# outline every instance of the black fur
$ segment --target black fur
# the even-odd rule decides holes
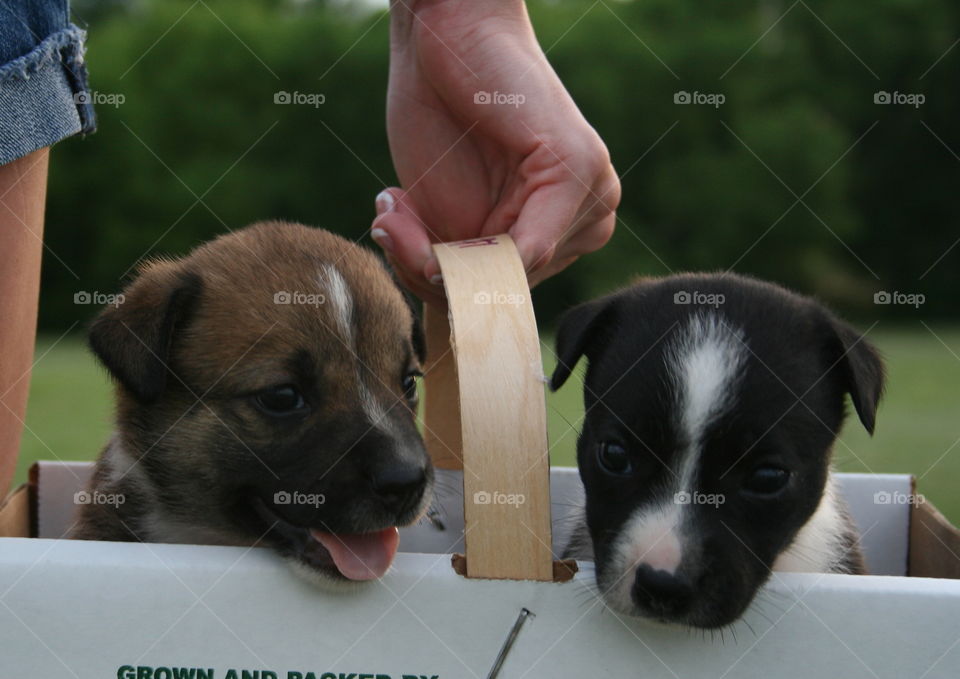
[[[201,278],[194,273],[180,273],[162,289],[144,289],[144,285],[129,288],[128,295],[132,297],[149,295],[156,301],[151,305],[140,304],[133,300],[104,309],[91,324],[88,337],[90,347],[106,368],[135,398],[144,403],[151,403],[159,397],[166,385],[169,371],[169,361],[174,335],[187,321],[200,296],[203,286]]]
[[[686,592],[682,606],[665,596],[651,602],[641,583],[633,586],[632,612],[695,626],[717,627],[738,618],[768,576],[771,567],[815,511],[825,490],[832,446],[844,420],[844,395],[850,394],[863,426],[872,433],[883,384],[883,368],[875,349],[852,328],[814,301],[763,281],[735,275],[692,274],[647,281],[574,308],[561,319],[557,339],[558,364],[551,381],[552,389],[561,387],[582,355],[589,359],[584,392],[586,415],[578,445],[578,464],[586,492],[586,517],[601,589],[608,589],[615,574],[608,572],[622,529],[637,509],[663,502],[675,479],[681,453],[689,444],[679,423],[675,383],[669,374],[670,348],[695,314],[714,314],[729,331],[741,333],[745,360],[738,374],[734,406],[710,424],[703,435],[695,490],[725,497],[723,505],[690,506],[695,535],[676,575]],[[788,486],[776,499],[752,497],[742,487],[757,466],[771,466],[790,472]],[[611,475],[597,460],[598,447],[604,442],[616,441],[627,449],[634,470],[626,475]],[[837,538],[848,550],[836,555],[835,570],[860,570],[862,564],[853,531]],[[682,292],[723,303],[675,303]]]

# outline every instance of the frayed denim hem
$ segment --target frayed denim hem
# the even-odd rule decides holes
[[[75,134],[90,134],[96,130],[96,120],[87,81],[87,74],[84,58],[86,32],[71,24],[65,29],[50,35],[28,53],[0,66],[0,164],[6,164],[35,150],[48,146]]]

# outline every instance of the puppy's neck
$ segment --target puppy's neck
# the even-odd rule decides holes
[[[859,549],[857,533],[844,501],[840,497],[832,474],[830,474],[818,507],[810,518],[801,528],[788,548],[781,553],[774,562],[771,570],[779,572],[845,573],[861,573],[865,570]]]
[[[180,521],[166,509],[159,490],[141,465],[142,454],[131,448],[115,433],[97,461],[93,476],[88,487],[92,495],[109,496],[123,499],[117,504],[89,504],[82,507],[77,525],[71,534],[73,538],[118,541],[131,541],[194,544],[238,544],[221,534],[210,531],[201,526]]]

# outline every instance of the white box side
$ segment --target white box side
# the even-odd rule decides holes
[[[377,674],[396,679],[407,675],[452,678],[485,676],[522,606],[535,613],[521,631],[499,677],[643,676],[658,679],[682,677],[874,677],[952,678],[960,661],[957,622],[960,617],[960,581],[868,576],[777,574],[741,620],[721,633],[701,634],[613,614],[593,593],[591,565],[567,584],[471,580],[453,574],[446,555],[401,554],[385,579],[343,592],[327,592],[298,581],[280,559],[266,549],[8,538],[0,540],[0,633],[4,676],[116,677],[120,666],[209,667],[222,679],[229,669],[271,670],[284,679],[293,671]]]
[[[879,575],[906,575],[909,522],[909,506],[901,503],[880,504],[875,501],[876,493],[886,493],[892,498],[904,498],[910,493],[911,479],[909,475],[885,474],[837,474],[838,485],[863,536],[862,541],[870,574]],[[463,553],[463,517],[462,472],[437,469],[437,507],[445,530],[438,530],[432,522],[424,521],[401,530],[401,550],[413,553]],[[92,463],[39,462],[38,522],[39,538],[59,538],[72,525],[75,509],[74,494],[84,486],[92,470]],[[555,556],[559,558],[567,544],[574,517],[583,503],[583,491],[576,468],[553,468],[551,472],[551,497]]]

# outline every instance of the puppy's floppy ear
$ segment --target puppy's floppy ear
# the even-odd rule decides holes
[[[391,278],[401,293],[411,313],[412,319],[412,323],[411,340],[414,351],[421,365],[425,363],[427,350],[425,335],[421,318],[421,310],[423,305],[419,303],[419,300],[401,284],[395,274],[390,270]]]
[[[874,431],[877,408],[884,389],[885,375],[884,367],[877,351],[861,334],[848,324],[828,313],[829,326],[835,338],[833,342],[832,360],[835,364],[834,369],[839,370],[843,380],[861,422],[867,431],[872,435]]]
[[[579,360],[599,338],[612,322],[613,314],[614,298],[609,296],[596,299],[579,305],[566,312],[559,323],[556,340],[556,348],[557,364],[550,382],[550,388],[555,391],[565,383]]]
[[[179,263],[168,261],[155,261],[142,266],[137,279],[125,289],[122,302],[114,306],[107,306],[94,320],[89,329],[89,343],[92,350],[114,378],[118,381],[141,402],[148,403],[157,399],[166,386],[172,342],[175,332],[185,323],[196,303],[202,288],[202,281],[198,275],[185,271]]]
[[[412,309],[413,322],[412,333],[412,344],[417,357],[421,365],[425,363],[427,350],[426,347],[426,341],[422,323],[419,315],[416,311]]]
[[[427,351],[425,335],[421,318],[423,304],[404,286],[396,272],[393,265],[380,259],[382,265],[401,294],[412,315],[412,322],[411,341],[416,356],[421,365],[425,364]]]

